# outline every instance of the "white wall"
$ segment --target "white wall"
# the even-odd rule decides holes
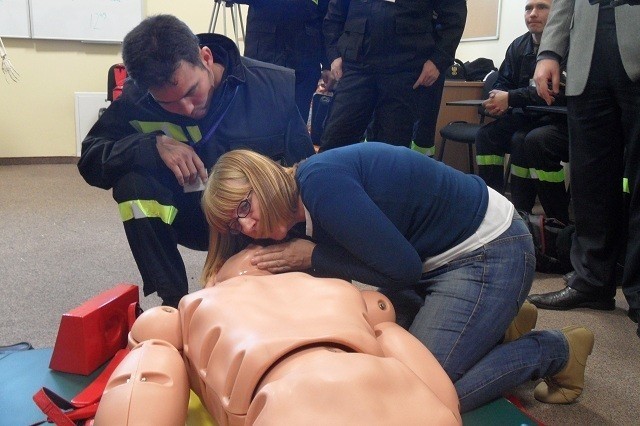
[[[110,65],[121,61],[119,45],[88,44],[75,41],[21,39],[3,38],[4,43],[13,64],[20,74],[19,83],[5,82],[4,75],[0,76],[0,158],[25,157],[74,157],[76,152],[75,92],[104,92],[106,88],[106,74]],[[460,43],[456,57],[464,61],[485,57],[493,59],[497,67],[502,62],[506,48],[513,39],[526,31],[524,23],[524,0],[502,0],[499,36],[497,40],[467,42]],[[204,32],[208,30],[214,2],[210,0],[146,0],[146,14],[171,13],[182,19],[196,32]],[[233,33],[230,29],[230,19],[227,19],[227,34],[233,39]],[[215,32],[224,32],[221,27],[217,27]]]
[[[499,36],[498,40],[475,41],[461,42],[456,53],[456,58],[463,62],[470,61],[480,57],[489,58],[493,60],[496,67],[499,67],[503,60],[508,45],[518,36],[525,33],[527,30],[524,20],[524,14],[525,0],[501,0],[501,10]]]
[[[10,60],[21,76],[18,83],[5,81],[4,75],[0,70],[0,158],[33,157],[76,157],[75,92],[105,92],[107,87],[107,70],[113,64],[121,61],[120,44],[94,44],[75,41],[2,38]],[[208,32],[214,2],[210,0],[145,0],[145,16],[169,12],[183,20],[196,32]],[[217,27],[216,32],[223,32],[223,28]]]

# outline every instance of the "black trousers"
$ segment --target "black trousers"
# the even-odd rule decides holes
[[[416,102],[417,92],[412,87],[419,75],[420,70],[399,72],[391,74],[381,73],[368,73],[352,69],[345,63],[343,75],[336,87],[333,101],[321,140],[321,151],[360,142],[367,130],[367,139],[397,145],[410,147],[416,114]],[[369,133],[366,127],[374,121]]]
[[[316,92],[321,73],[320,65],[313,68],[303,68],[295,70],[295,101],[304,122],[307,123],[313,94]]]
[[[417,90],[417,119],[414,125],[413,142],[419,147],[428,149],[427,154],[431,156],[435,155],[435,133],[445,81],[445,73],[440,73],[439,78],[429,87],[420,86]]]
[[[572,288],[609,298],[615,294],[615,267],[617,259],[626,250],[623,278],[623,290],[632,309],[640,309],[640,194],[638,190],[640,183],[639,169],[640,161],[640,83],[631,81],[624,70],[620,57],[613,19],[606,20],[601,11],[589,77],[584,91],[581,95],[568,98],[568,112],[569,116],[571,193],[574,204],[576,230],[572,246],[571,259],[577,275],[569,284]],[[628,207],[625,206],[622,183],[625,176],[629,182]]]
[[[568,210],[569,196],[565,187],[563,167],[561,161],[568,161],[568,134],[564,116],[540,115],[532,115],[516,112],[502,117],[483,126],[478,132],[476,139],[477,162],[480,176],[491,187],[500,193],[504,193],[504,158],[506,153],[511,153],[511,197],[516,209],[531,212],[537,195],[546,214],[568,224],[569,218]]]
[[[140,170],[125,174],[113,188],[113,197],[119,205],[126,235],[132,253],[142,277],[144,294],[148,295],[154,292],[163,300],[163,304],[176,307],[181,297],[188,293],[188,281],[184,264],[178,248],[178,244],[194,250],[208,250],[208,226],[200,205],[201,192],[185,193],[173,174],[167,169],[154,171]]]

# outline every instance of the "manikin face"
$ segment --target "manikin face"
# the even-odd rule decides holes
[[[536,41],[538,41],[546,24],[551,6],[552,0],[527,0],[525,7],[525,22],[530,33],[536,37]]]
[[[205,116],[209,108],[214,91],[217,85],[213,70],[213,58],[211,52],[207,47],[203,47],[200,52],[202,62],[205,67],[199,67],[183,61],[173,76],[174,83],[158,88],[150,88],[149,92],[162,108],[170,112],[198,120]]]

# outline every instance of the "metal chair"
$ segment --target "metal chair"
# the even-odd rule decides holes
[[[446,142],[449,141],[464,143],[468,145],[469,173],[474,173],[474,155],[473,148],[478,130],[482,127],[487,116],[491,117],[481,104],[478,107],[479,123],[471,123],[464,121],[453,121],[441,128],[440,133],[442,139],[438,155],[437,160],[442,161],[444,154]],[[498,71],[492,71],[487,75],[485,79],[482,93],[483,99],[487,99],[498,76]]]

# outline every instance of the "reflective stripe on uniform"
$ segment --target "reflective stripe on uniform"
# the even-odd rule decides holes
[[[492,165],[501,166],[504,164],[504,156],[494,155],[477,155],[476,157],[476,161],[479,166],[488,166]]]
[[[565,173],[564,169],[557,171],[552,172],[536,169],[535,168],[535,172],[539,180],[543,182],[557,183],[565,181]]]
[[[533,177],[530,172],[530,169],[511,164],[510,170],[510,174],[521,178],[533,178]]]
[[[418,152],[428,156],[432,158],[435,154],[435,146],[429,147],[421,147],[417,145],[413,140],[411,144],[411,149]]]
[[[175,218],[178,211],[174,206],[166,206],[161,204],[154,200],[130,200],[118,204],[120,215],[123,222],[133,219],[152,218],[159,218],[166,224],[171,225]]]
[[[160,131],[166,135],[180,142],[188,142],[189,140],[181,127],[182,126],[167,122],[150,122],[134,120],[130,121],[130,123],[139,133],[150,133]],[[191,128],[188,133],[193,134]],[[196,142],[201,139],[195,140]]]
[[[628,178],[623,178],[623,192],[629,194],[630,194],[630,191],[629,182]]]

